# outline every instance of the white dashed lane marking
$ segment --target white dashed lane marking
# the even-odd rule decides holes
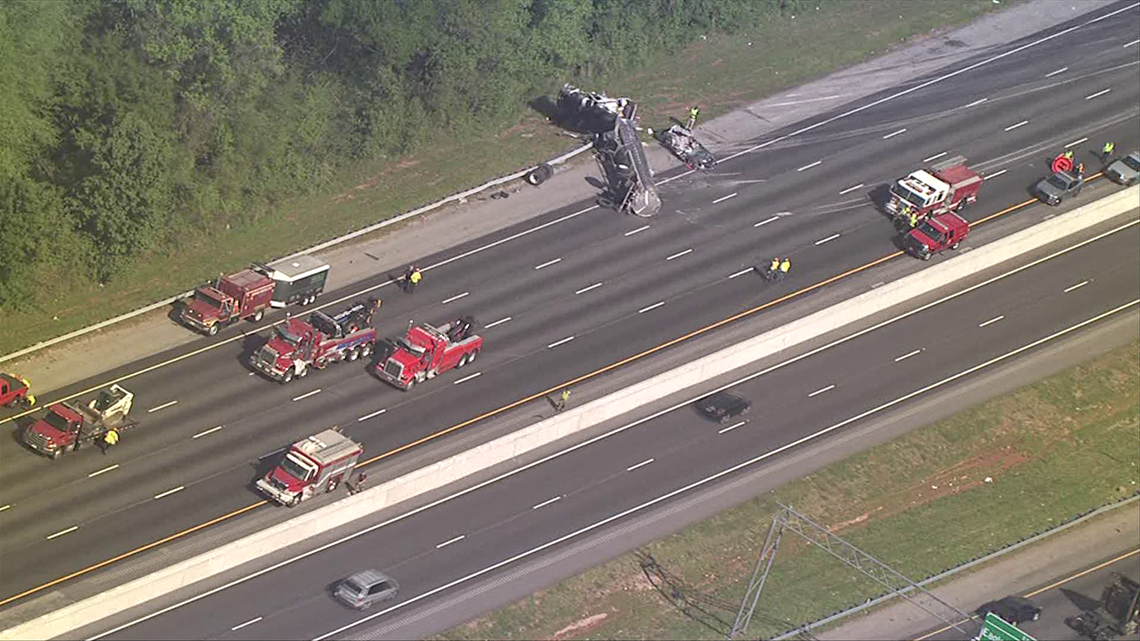
[[[645,225],[643,226],[627,232],[623,235],[628,237],[641,232],[645,230],[649,229],[649,225]]]
[[[839,238],[841,234],[837,233],[825,238],[815,242],[814,244],[818,246],[831,241],[832,240]]]
[[[557,258],[535,266],[534,269],[537,270],[543,269],[545,267],[553,265],[558,263],[562,261],[562,258]]]
[[[1007,173],[1008,169],[1003,169],[991,174],[989,174],[983,177],[983,180],[988,180],[994,178],[1003,174]]]
[[[552,498],[533,506],[532,505],[532,510],[536,510],[553,503],[558,501],[563,497],[557,496]]]
[[[968,108],[979,105],[988,101],[988,98],[983,98],[966,105],[962,108]]]
[[[674,259],[688,254],[694,251],[690,248],[685,250],[684,250],[666,258],[667,261],[670,261]]]
[[[1085,137],[1078,140],[1068,143],[1063,147],[1067,149],[1069,148],[1087,141],[1089,139],[1086,137]]]
[[[569,337],[565,338],[550,344],[548,344],[547,348],[553,348],[574,340],[574,335]]]
[[[213,428],[204,431],[199,433],[192,436],[192,440],[210,434],[219,430],[224,426],[220,425]]]
[[[1061,68],[1051,72],[1045,76],[1047,78],[1064,72],[1068,70],[1068,67],[1063,67]]]
[[[773,216],[769,218],[754,224],[753,227],[759,227],[770,223],[775,221],[779,219],[779,216]]]
[[[1090,95],[1085,97],[1085,100],[1090,100],[1106,94],[1111,92],[1111,88],[1107,88],[1103,90]]]
[[[742,421],[724,428],[718,430],[718,434],[722,434],[726,433],[746,424],[748,421]]]
[[[322,389],[319,388],[314,390],[293,398],[294,399],[291,400],[295,402],[315,395],[321,393]]]
[[[504,318],[484,326],[484,329],[489,329],[496,326],[510,321],[513,317],[506,317]]]
[[[447,546],[462,540],[465,538],[465,535],[461,535],[444,542],[436,545],[436,550]]]
[[[665,301],[661,301],[651,305],[643,308],[638,311],[639,314],[647,312],[658,308],[665,305]]]
[[[1029,120],[1024,120],[1020,122],[1005,128],[1004,131],[1011,131],[1027,124],[1028,124]]]
[[[50,535],[46,537],[47,541],[70,533],[75,531],[80,528],[77,526],[73,526],[69,528]]]
[[[258,622],[264,618],[260,616],[240,624],[231,628],[231,631],[235,631]]]
[[[1084,280],[1063,290],[1063,293],[1068,293],[1072,291],[1082,287],[1088,284],[1089,282],[1088,280]]]
[[[732,198],[739,194],[735,192],[728,195],[717,199],[712,202],[714,205]]]
[[[600,287],[604,284],[601,282],[599,282],[578,290],[575,292],[576,296]]]
[[[894,361],[899,362],[919,354],[922,352],[922,349],[916,349],[916,350],[895,358]]]
[[[94,472],[88,474],[88,477],[91,478],[114,470],[120,467],[116,464],[111,466],[110,466]]]
[[[171,489],[156,495],[153,497],[155,500],[163,498],[170,495],[181,491],[185,489],[185,486],[178,486],[178,487]]]
[[[999,315],[999,316],[983,322],[979,324],[979,328],[995,323],[1004,319],[1006,317],[1003,315]]]
[[[948,154],[947,150],[942,152],[934,155],[924,159],[922,162],[929,162],[947,155]]]
[[[452,384],[457,385],[467,381],[478,377],[482,375],[482,372],[478,372],[473,374],[457,380]]]
[[[820,160],[807,165],[801,167],[797,169],[798,173],[806,170],[818,166],[823,162]]]
[[[447,304],[463,298],[469,295],[469,292],[465,292],[452,297],[447,299],[443,300],[441,304]]]
[[[864,183],[861,183],[845,189],[839,192],[840,195],[843,195],[864,187]]]
[[[652,463],[656,460],[654,458],[650,458],[646,460],[632,466],[628,467],[626,471],[629,472]]]
[[[178,403],[177,399],[169,402],[155,407],[146,411],[150,413],[156,412],[168,407],[172,406]]]
[[[357,419],[358,422],[362,422],[380,415],[386,412],[386,409],[381,409],[361,417]]]
[[[813,397],[831,390],[837,386],[834,384],[828,386],[815,391],[809,394],[808,393],[808,398]]]
[[[881,139],[888,139],[896,136],[906,132],[907,130],[905,127],[894,132],[884,135]]]

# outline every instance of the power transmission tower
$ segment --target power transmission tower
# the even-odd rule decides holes
[[[970,616],[934,595],[897,571],[789,507],[780,503],[780,508],[773,516],[773,521],[728,638],[735,639],[746,631],[760,599],[760,595],[771,569],[780,539],[785,530],[792,532],[880,584],[894,594],[903,598],[962,633],[972,637],[973,633],[962,628],[962,623],[974,628],[976,624]]]

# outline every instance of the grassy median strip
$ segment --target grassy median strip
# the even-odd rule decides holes
[[[921,580],[1137,492],[1140,475],[1140,344],[1135,342],[1039,382],[869,450],[598,567],[501,610],[440,635],[437,639],[723,639],[730,627],[779,501],[789,505],[915,580]],[[790,533],[785,535],[747,637],[767,638],[796,625],[818,619],[881,594],[881,587]]]
[[[184,291],[206,279],[352,231],[536,163],[578,146],[534,112],[528,112],[510,129],[491,131],[468,131],[460,138],[442,133],[413,156],[364,163],[334,178],[335,187],[325,193],[289,202],[256,223],[218,237],[186,238],[179,248],[140,261],[134,270],[103,287],[53,274],[42,275],[33,311],[0,310],[0,355],[72,331]],[[912,0],[849,0],[815,9],[813,2],[800,2],[804,12],[793,20],[776,19],[745,34],[730,36],[712,34],[675,54],[644,62],[644,71],[626,77],[578,81],[589,89],[602,89],[613,95],[628,95],[640,101],[643,122],[653,127],[683,116],[689,104],[701,104],[703,121],[769,95],[871,57],[907,39],[960,25],[1000,6],[988,0],[945,2],[916,2]]]

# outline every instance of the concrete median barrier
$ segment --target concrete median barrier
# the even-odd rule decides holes
[[[862,319],[1137,208],[1140,203],[1140,187],[1133,187],[936,265],[697,360],[413,472],[236,541],[30,621],[0,632],[0,639],[53,638],[236,567],[446,485],[633,410]]]

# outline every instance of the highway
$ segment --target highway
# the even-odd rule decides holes
[[[921,425],[944,404],[965,404],[994,393],[995,377],[1016,376],[997,368],[1027,366],[1031,378],[1044,373],[1032,363],[1036,353],[1063,348],[1078,362],[1085,351],[1069,343],[1103,324],[1118,324],[1117,339],[1135,340],[1140,298],[1140,224],[1133,225],[1026,269],[977,287],[977,282],[929,297],[874,323],[807,352],[798,350],[743,376],[731,389],[753,400],[754,410],[746,419],[725,426],[699,417],[688,402],[614,428],[603,438],[404,519],[352,525],[355,537],[306,557],[280,555],[281,567],[212,593],[199,586],[186,594],[204,597],[177,608],[180,595],[169,600],[173,609],[108,636],[117,639],[163,639],[352,638],[419,638],[459,623],[502,599],[496,592],[552,579],[541,567],[583,540],[609,541],[610,554],[638,545],[626,530],[644,512],[673,510],[703,487],[731,485],[745,474],[784,467],[780,454],[796,455],[816,441],[839,441],[888,410],[912,414],[910,426]],[[341,607],[329,597],[329,588],[339,579],[368,566],[384,570],[402,583],[402,600],[364,615]],[[531,577],[519,569],[525,562],[539,566]],[[797,473],[814,464],[800,455]],[[229,583],[249,574],[238,572],[225,577]]]
[[[1119,573],[1135,581],[1140,581],[1140,550],[1134,550],[1130,553],[1103,560],[1071,576],[1059,577],[1041,577],[1046,583],[1022,596],[1027,596],[1042,610],[1040,620],[1033,622],[1025,622],[1017,627],[1037,639],[1059,641],[1082,641],[1086,639],[1065,624],[1065,618],[1079,614],[1083,609],[1095,609],[1105,586],[1112,581],[1111,574]],[[967,637],[953,630],[948,630],[921,637],[933,641],[967,641]],[[1135,634],[1124,638],[1133,639],[1140,638]]]
[[[1138,147],[1139,47],[1125,47],[1140,24],[1140,11],[1130,8],[1110,19],[1082,26],[1088,17],[1031,41],[1020,42],[929,78],[911,80],[893,92],[852,105],[788,131],[706,174],[664,177],[662,215],[643,221],[589,205],[549,213],[519,227],[462,244],[445,254],[425,257],[426,279],[414,295],[400,294],[383,273],[351,290],[329,293],[326,302],[375,289],[385,300],[377,321],[384,335],[397,336],[410,320],[443,323],[461,313],[473,313],[483,324],[487,349],[477,364],[403,394],[374,379],[360,364],[341,365],[283,387],[250,372],[246,360],[268,335],[242,326],[61,391],[64,396],[117,378],[136,395],[135,412],[144,424],[104,456],[86,449],[52,462],[25,451],[13,438],[0,443],[1,481],[0,600],[12,596],[259,502],[248,484],[273,451],[327,426],[341,424],[373,454],[389,452],[524,397],[538,393],[741,311],[895,252],[890,222],[868,201],[877,186],[942,156],[965,155],[987,178],[979,204],[966,215],[974,220],[1028,200],[1027,188],[1045,173],[1046,159],[1070,144],[1091,169],[1101,140],[1114,140],[1119,151]],[[966,249],[1028,226],[1055,212],[1034,204],[974,230]],[[748,269],[775,254],[792,256],[793,273],[786,283],[767,288]],[[875,269],[878,280],[890,280],[923,267],[918,261],[899,257]],[[234,529],[260,527],[293,513],[258,508]],[[823,394],[812,408],[841,408],[852,399],[841,385]],[[1117,189],[1103,180],[1090,184],[1070,208]],[[516,421],[547,410],[540,401],[505,416]],[[812,297],[840,298],[850,293],[840,281]],[[490,520],[508,506],[482,506],[474,511]],[[493,428],[495,422],[482,422],[447,438]],[[653,490],[654,474],[643,474],[645,493]],[[593,508],[599,513],[617,507],[613,500]],[[929,372],[949,371],[953,366],[937,362]]]

